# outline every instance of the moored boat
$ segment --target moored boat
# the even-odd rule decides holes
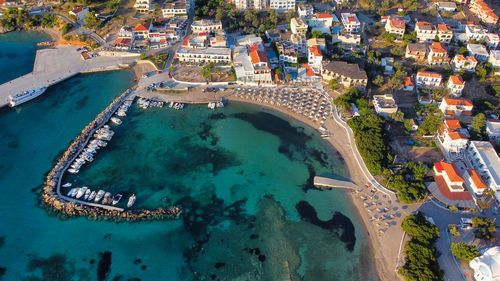
[[[122,196],[121,194],[116,194],[113,198],[112,205],[115,205],[121,200]]]
[[[97,193],[94,191],[92,191],[88,199],[90,201],[94,200],[94,198],[95,198]]]
[[[113,123],[117,125],[121,125],[122,123],[122,122],[119,118],[115,117],[111,117],[110,119]]]
[[[84,199],[87,200],[89,198],[91,191],[90,189],[87,189],[84,195]]]
[[[79,190],[76,195],[77,200],[78,199],[82,197],[85,193],[87,191],[88,187],[85,186],[80,189]]]
[[[99,202],[103,197],[105,193],[105,191],[101,190],[99,190],[94,200],[94,202]]]
[[[111,202],[112,201],[111,196],[112,196],[110,192],[106,192],[102,201],[102,204],[107,204]]]
[[[28,101],[37,97],[44,93],[46,91],[47,87],[43,86],[42,87],[22,92],[13,96],[11,95],[8,96],[9,106],[13,107]]]
[[[70,187],[73,185],[70,183],[66,183],[61,186],[67,188],[65,187]]]
[[[74,174],[78,173],[80,171],[77,169],[72,168],[67,170],[69,171],[67,172]]]
[[[76,188],[72,188],[67,194],[67,196],[69,196],[73,193]]]
[[[136,195],[134,194],[130,196],[127,204],[127,208],[128,206],[129,208],[135,203],[136,199]]]

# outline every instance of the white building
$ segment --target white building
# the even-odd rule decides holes
[[[305,17],[313,14],[314,13],[314,9],[312,5],[310,4],[305,4],[303,5],[299,5],[297,9],[299,18],[300,17]]]
[[[308,26],[306,22],[301,18],[292,18],[291,20],[290,27],[292,34],[298,34],[305,35],[307,32]]]
[[[268,59],[267,55],[265,51],[255,50],[250,52],[250,56],[254,69],[254,78],[255,82],[261,83],[264,84],[270,84],[272,83],[272,79],[271,70],[269,66]]]
[[[295,5],[296,1],[294,0],[270,0],[269,4],[270,8],[275,10],[278,12],[283,12],[291,10],[295,10]]]
[[[443,24],[438,24],[437,27],[438,32],[437,36],[438,36],[440,42],[449,43],[450,43],[453,37],[453,31],[450,26]]]
[[[336,17],[329,13],[317,13],[306,17],[306,19],[308,26],[310,26],[312,30],[318,30],[322,32],[323,33],[331,34],[331,28],[333,24],[334,18],[337,22],[338,20]]]
[[[467,48],[469,55],[475,57],[477,60],[482,61],[487,61],[489,54],[485,46],[480,44],[467,44]]]
[[[415,26],[415,31],[417,34],[417,39],[421,42],[431,42],[435,39],[438,34],[437,27],[432,24],[428,22],[418,21]]]
[[[496,49],[500,43],[500,38],[498,34],[496,33],[487,33],[485,37],[485,41],[488,48],[492,49]]]
[[[250,34],[246,35],[240,36],[236,38],[236,42],[238,46],[247,46],[247,47],[255,45],[262,45],[263,41],[261,37],[257,36],[254,34]]]
[[[472,113],[473,105],[471,101],[464,99],[443,98],[443,99],[440,104],[439,108],[445,116],[454,116],[471,115]]]
[[[162,16],[165,18],[169,18],[171,17],[184,15],[187,16],[189,8],[189,2],[179,1],[171,3],[165,3],[163,7],[162,8]]]
[[[450,94],[456,97],[460,97],[465,86],[465,82],[463,80],[461,76],[457,75],[450,75],[450,77],[447,84],[447,88]]]
[[[375,110],[378,114],[382,116],[387,117],[391,114],[395,113],[398,111],[398,107],[392,94],[386,94],[384,95],[374,95],[373,98],[373,102]]]
[[[448,53],[446,49],[442,43],[438,42],[433,42],[431,43],[433,44],[429,45],[428,58],[427,56],[429,65],[433,66],[435,65],[439,66],[444,65],[448,65],[450,60],[448,56]]]
[[[151,23],[147,22],[145,23],[137,24],[132,31],[133,37],[135,39],[143,40],[149,38],[149,34],[151,30]]]
[[[491,63],[492,67],[496,68],[500,68],[500,51],[498,50],[491,50],[489,54],[489,56],[488,61]]]
[[[233,58],[233,62],[238,83],[244,84],[253,83],[254,81],[254,70],[252,62],[250,58],[247,53],[246,47],[240,47],[235,49],[235,53]]]
[[[440,11],[449,11],[451,12],[456,11],[457,7],[457,6],[455,3],[451,2],[437,2],[433,4],[435,5],[439,12]]]
[[[457,54],[454,58],[452,62],[453,69],[456,71],[462,70],[463,69],[470,72],[474,72],[476,67],[478,63],[477,59],[471,56],[466,57],[461,54]]]
[[[464,185],[465,181],[461,175],[460,172],[455,163],[449,163],[441,161],[441,162],[434,163],[433,173],[437,176],[441,176],[444,180],[450,192],[461,192],[465,191]]]
[[[468,24],[467,26],[466,24],[465,31],[467,40],[479,40],[477,41],[484,39],[486,35],[486,31],[480,26],[478,25]]]
[[[147,13],[153,10],[154,10],[152,6],[151,0],[136,0],[136,1],[134,5],[134,9],[138,12],[143,13]]]
[[[469,190],[473,191],[478,196],[482,195],[484,191],[486,191],[487,187],[486,185],[479,175],[479,174],[476,170],[472,169],[468,169],[466,173],[465,171],[463,174],[466,184],[469,188]]]
[[[425,71],[421,71],[417,73],[416,78],[416,82],[417,86],[438,86],[440,85],[442,81],[442,76],[438,73]]]
[[[500,247],[496,246],[491,248],[484,252],[484,254],[479,257],[474,258],[468,265],[474,270],[474,276],[475,280],[480,281],[496,281],[500,280]]]
[[[323,58],[320,47],[316,45],[312,46],[309,46],[308,51],[308,61],[310,66],[314,68],[320,69],[322,64],[322,60]]]
[[[352,13],[343,13],[342,12],[341,17],[342,24],[345,30],[349,32],[358,33],[361,31],[361,24],[356,14]]]
[[[74,16],[79,20],[85,20],[87,16],[87,13],[89,13],[89,9],[86,7],[79,7],[69,12],[69,14]]]
[[[223,30],[222,26],[222,22],[219,20],[208,20],[204,19],[204,20],[193,21],[192,25],[191,23],[191,28],[192,32],[196,34],[200,33],[209,32],[214,32],[221,31]]]
[[[492,190],[496,191],[500,191],[500,159],[498,155],[490,142],[486,141],[471,141],[467,150],[468,154],[467,160],[468,160],[474,169],[476,169],[479,174],[486,185]],[[500,201],[499,197],[500,193],[496,192],[495,197]]]
[[[332,37],[332,44],[336,44],[339,43],[339,44],[347,49],[359,46],[361,43],[361,36],[362,35],[353,33],[345,32],[340,32],[337,34],[333,34]]]
[[[219,47],[215,48],[207,47],[209,48],[192,48],[181,46],[177,49],[176,58],[181,62],[185,62],[206,63],[210,62],[219,63],[231,63],[231,50],[228,48],[223,48]]]
[[[499,143],[500,141],[500,120],[496,119],[488,119],[486,122],[486,131],[488,136],[490,140]]]
[[[404,21],[401,17],[394,17],[390,16],[387,20],[385,25],[385,29],[388,33],[395,34],[397,39],[398,39],[402,38],[405,32],[406,25]]]
[[[444,150],[448,155],[451,153],[459,153],[465,150],[468,142],[468,138],[466,134],[467,130],[462,128],[458,119],[452,118],[445,118],[442,123],[438,131],[438,140],[441,144]]]

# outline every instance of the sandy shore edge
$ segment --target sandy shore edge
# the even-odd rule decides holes
[[[346,190],[345,194],[352,206],[356,216],[361,223],[363,233],[367,236],[368,251],[379,279],[384,281],[389,280],[402,280],[395,270],[396,264],[390,261],[396,261],[398,257],[390,249],[399,248],[399,242],[403,233],[398,226],[393,226],[393,231],[385,236],[385,239],[378,235],[375,227],[368,219],[370,215],[363,206],[363,201],[351,191]],[[326,140],[326,141],[332,148],[340,153],[349,172],[351,180],[361,187],[368,181],[361,174],[356,172],[359,168],[354,158],[351,150],[348,144],[349,142],[345,133],[345,129],[339,125],[333,120],[329,119],[325,124],[329,131],[334,133],[334,136]],[[255,101],[239,98],[233,95],[228,95],[223,97],[229,101],[250,104],[281,113],[303,124],[318,130],[319,124],[301,115],[293,113],[280,107]],[[392,240],[392,244],[387,243]]]

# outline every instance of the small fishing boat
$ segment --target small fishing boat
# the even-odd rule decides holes
[[[72,188],[67,194],[67,196],[71,196],[71,195],[74,191],[76,188]]]
[[[94,200],[94,202],[99,202],[103,197],[105,193],[105,191],[101,190],[99,190]]]
[[[77,169],[71,168],[73,169],[68,169],[68,172],[74,174],[78,173],[79,171],[79,169]]]
[[[88,199],[90,201],[94,200],[94,198],[95,198],[97,193],[94,191],[92,191]]]
[[[113,123],[117,125],[121,125],[122,123],[122,122],[119,118],[115,117],[111,117],[110,119]]]
[[[129,208],[135,203],[136,199],[136,195],[134,194],[130,196],[128,201],[127,206]]]
[[[84,195],[84,199],[87,200],[89,198],[91,191],[90,189],[87,189]]]
[[[115,205],[121,200],[122,196],[121,194],[116,194],[113,198],[112,205]]]
[[[70,183],[66,183],[61,186],[66,188],[68,187],[71,187],[73,185]]]

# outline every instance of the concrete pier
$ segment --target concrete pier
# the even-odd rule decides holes
[[[42,49],[37,51],[33,71],[27,74],[0,85],[0,107],[8,104],[8,95],[14,95],[29,90],[35,89],[44,86],[49,87],[71,77],[80,73],[99,72],[125,68],[140,58],[136,57],[104,56],[99,56],[86,60],[81,57],[81,52],[77,51],[77,47],[71,46],[59,46],[49,49]]]
[[[321,177],[315,176],[314,179],[314,184],[315,186],[331,188],[341,188],[356,189],[357,187],[355,184],[349,181],[346,181],[329,178],[325,177]]]

